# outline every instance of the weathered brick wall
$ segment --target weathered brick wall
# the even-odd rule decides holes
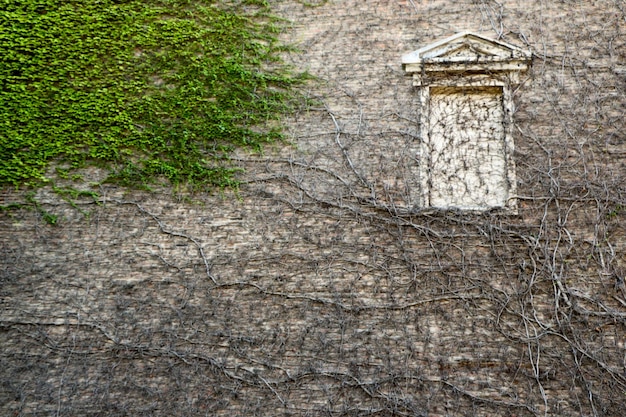
[[[286,121],[292,144],[267,150],[263,155],[240,154],[235,162],[247,169],[240,192],[197,196],[194,204],[179,200],[168,191],[127,194],[113,187],[102,188],[101,204],[79,201],[88,218],[47,190],[38,192],[43,208],[62,215],[59,226],[46,226],[37,210],[0,212],[0,364],[1,374],[0,409],[3,415],[181,415],[231,415],[619,416],[626,407],[624,248],[624,111],[626,107],[624,8],[618,1],[576,2],[496,1],[334,1],[312,8],[296,1],[275,1],[276,12],[294,22],[283,37],[301,48],[285,58],[318,78],[304,89],[315,102]],[[533,69],[516,92],[515,137],[519,201],[518,215],[455,213],[408,214],[415,196],[415,151],[418,147],[419,115],[414,88],[400,66],[400,55],[461,30],[471,30],[533,50]],[[5,190],[3,205],[21,197],[17,192]]]

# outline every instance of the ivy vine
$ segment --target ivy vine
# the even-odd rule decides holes
[[[133,188],[159,182],[188,186],[193,189],[236,186],[235,170],[227,163],[230,151],[238,147],[255,149],[282,136],[275,120],[288,111],[294,95],[293,87],[303,79],[281,64],[278,54],[286,48],[277,41],[281,21],[271,15],[268,2],[259,0],[222,1],[202,0],[0,0],[0,185],[36,187],[62,178],[79,180],[79,168],[96,165],[110,170],[108,179]]]

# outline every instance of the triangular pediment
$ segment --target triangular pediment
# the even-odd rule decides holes
[[[456,49],[446,52],[445,55],[440,57],[451,58],[464,58],[473,60],[480,59],[481,57],[490,55],[487,51],[481,50],[477,48],[472,45],[462,45]]]
[[[504,42],[493,40],[480,35],[469,32],[463,32],[423,47],[402,57],[402,64],[409,64],[442,63],[449,62],[454,63],[469,62],[504,62],[514,60],[529,60],[530,54],[522,49]]]

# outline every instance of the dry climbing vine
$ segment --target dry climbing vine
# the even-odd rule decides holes
[[[305,52],[286,57],[301,67],[310,62],[320,82],[310,93],[319,104],[293,116],[290,122],[294,146],[268,150],[265,155],[236,154],[232,161],[246,170],[238,198],[199,195],[197,205],[180,202],[169,194],[126,193],[103,184],[97,201],[76,199],[75,204],[92,214],[86,218],[53,195],[39,192],[40,208],[61,213],[57,228],[37,221],[43,211],[13,211],[2,216],[1,267],[2,410],[7,414],[98,415],[490,416],[618,416],[626,402],[624,246],[624,107],[624,9],[621,2],[579,3],[468,1],[455,6],[417,0],[408,2],[328,2],[316,9],[279,1],[282,13],[300,18],[303,26],[334,16],[337,20],[313,33],[298,28]],[[402,22],[448,36],[451,23],[439,16],[446,11],[494,36],[532,50],[535,62],[515,93],[514,127],[517,212],[445,210],[422,210],[413,204],[412,164],[419,163],[420,114],[409,81],[400,69],[374,65],[400,56],[393,47],[402,39],[402,53],[441,37],[432,32],[408,41],[399,34],[385,43],[384,35]],[[358,66],[332,56],[347,38],[360,53]]]

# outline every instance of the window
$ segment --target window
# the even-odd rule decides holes
[[[461,33],[418,50],[403,57],[403,62],[406,72],[413,75],[415,85],[419,87],[421,123],[420,130],[420,163],[418,168],[421,188],[419,206],[424,207],[451,209],[484,210],[494,208],[515,209],[515,168],[512,156],[513,142],[510,130],[512,113],[511,86],[519,82],[519,74],[527,69],[530,55],[516,47],[469,33]]]
[[[468,209],[479,209],[484,207],[505,206],[512,186],[508,183],[507,172],[507,152],[504,140],[504,115],[502,103],[502,89],[495,87],[485,88],[441,87],[431,89],[428,118],[429,124],[428,133],[424,139],[423,150],[425,155],[426,171],[430,177],[425,198],[426,206],[439,207],[454,207]]]

